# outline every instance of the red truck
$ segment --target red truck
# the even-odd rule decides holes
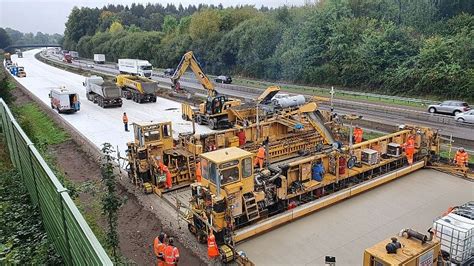
[[[64,54],[63,62],[72,63],[72,57],[69,53],[65,53],[67,54]]]

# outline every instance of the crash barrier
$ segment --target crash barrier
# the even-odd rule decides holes
[[[67,189],[63,186],[44,160],[38,151],[14,118],[6,103],[0,97],[0,128],[6,141],[12,163],[19,172],[28,191],[32,202],[39,207],[45,229],[50,240],[58,253],[60,254],[67,265],[112,265],[112,262],[81,214],[73,201],[69,195]]]

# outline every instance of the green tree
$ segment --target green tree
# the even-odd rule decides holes
[[[11,41],[10,37],[5,30],[6,29],[0,28],[0,48],[2,48],[2,49],[11,45]]]
[[[108,143],[104,143],[101,150],[103,154],[101,168],[102,178],[102,182],[105,188],[105,192],[101,198],[103,215],[106,215],[108,227],[107,236],[107,243],[112,252],[115,262],[117,262],[119,257],[117,251],[119,244],[119,236],[117,231],[118,223],[118,212],[123,203],[123,199],[120,198],[117,191],[117,179],[115,171],[114,159],[112,155],[114,151],[112,145]]]
[[[177,19],[173,16],[168,15],[164,17],[163,28],[163,32],[168,33],[168,34],[175,30],[176,26],[177,28],[178,23]]]
[[[120,22],[116,21],[112,23],[109,29],[110,34],[111,33],[115,33],[123,30],[124,28]]]

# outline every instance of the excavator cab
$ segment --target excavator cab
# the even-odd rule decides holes
[[[206,113],[211,115],[218,114],[222,113],[222,112],[226,106],[225,105],[228,100],[226,96],[222,95],[221,96],[217,96],[213,98],[209,97],[206,102]]]

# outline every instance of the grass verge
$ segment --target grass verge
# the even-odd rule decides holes
[[[7,146],[2,135],[0,135],[0,219],[0,265],[58,265],[63,264],[60,256],[56,253],[52,244],[49,240],[43,225],[39,209],[31,201],[28,192],[25,187],[18,172],[14,170],[7,152]]]

